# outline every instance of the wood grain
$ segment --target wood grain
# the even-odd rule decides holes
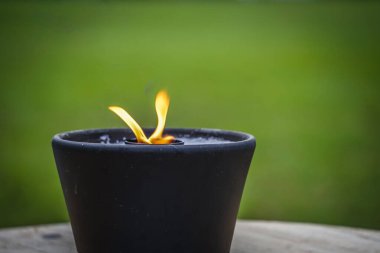
[[[236,227],[231,249],[231,253],[259,253],[263,252],[268,253],[344,253],[380,253],[380,231],[374,231],[342,227],[297,223],[258,221],[238,221]],[[57,224],[55,225],[49,225],[19,228],[4,229],[0,231],[0,253],[76,253],[73,237],[69,224]]]

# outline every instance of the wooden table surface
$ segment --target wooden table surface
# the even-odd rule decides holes
[[[332,253],[336,252],[341,253],[361,252],[380,253],[380,231],[375,231],[342,227],[310,224],[279,222],[257,221],[241,221],[240,219],[237,223],[231,249],[231,253],[297,253]],[[69,224],[55,224],[30,227],[4,229],[0,230],[0,253],[76,253],[71,228]]]

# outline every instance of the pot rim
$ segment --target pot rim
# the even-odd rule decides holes
[[[128,128],[94,128],[90,129],[73,130],[59,133],[53,136],[52,143],[54,145],[64,146],[72,148],[106,150],[128,150],[132,151],[134,150],[139,151],[143,150],[145,151],[149,150],[156,151],[175,150],[214,149],[228,149],[236,147],[241,147],[247,145],[251,145],[255,146],[256,140],[254,136],[250,134],[238,131],[207,128],[165,128],[164,133],[176,135],[176,133],[185,134],[198,134],[198,136],[206,135],[213,137],[225,138],[228,142],[182,145],[170,145],[166,144],[156,145],[147,144],[127,145],[122,143],[118,144],[115,143],[111,144],[98,143],[85,141],[71,140],[67,138],[74,136],[97,134],[106,134],[114,132],[126,131],[129,135],[133,132]],[[155,130],[152,128],[143,128],[144,131],[150,131]],[[234,138],[237,140],[230,140]]]

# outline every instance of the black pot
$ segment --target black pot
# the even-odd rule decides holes
[[[185,136],[197,137],[211,137],[211,142],[199,144],[179,143],[175,145],[153,145],[126,143],[114,144],[118,140],[133,139],[133,134],[127,129],[98,129],[67,132],[54,136],[52,142],[54,154],[69,214],[77,248],[79,253],[172,253],[225,253],[229,252],[239,206],[246,177],[255,147],[255,140],[253,136],[244,133],[209,129],[168,129],[164,132],[180,139]],[[111,144],[99,143],[100,138],[104,140],[104,135],[108,135]],[[229,142],[212,142],[217,138],[222,138]],[[149,134],[152,130],[144,130]]]

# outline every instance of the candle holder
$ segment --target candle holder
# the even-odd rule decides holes
[[[229,253],[239,206],[247,174],[255,147],[255,140],[253,136],[244,133],[211,129],[166,129],[165,133],[175,137],[177,145],[169,144],[159,145],[139,144],[133,143],[133,132],[127,129],[95,129],[74,131],[58,134],[53,137],[52,144],[56,163],[69,214],[78,253],[172,253]],[[152,133],[153,129],[144,129],[148,134]]]

